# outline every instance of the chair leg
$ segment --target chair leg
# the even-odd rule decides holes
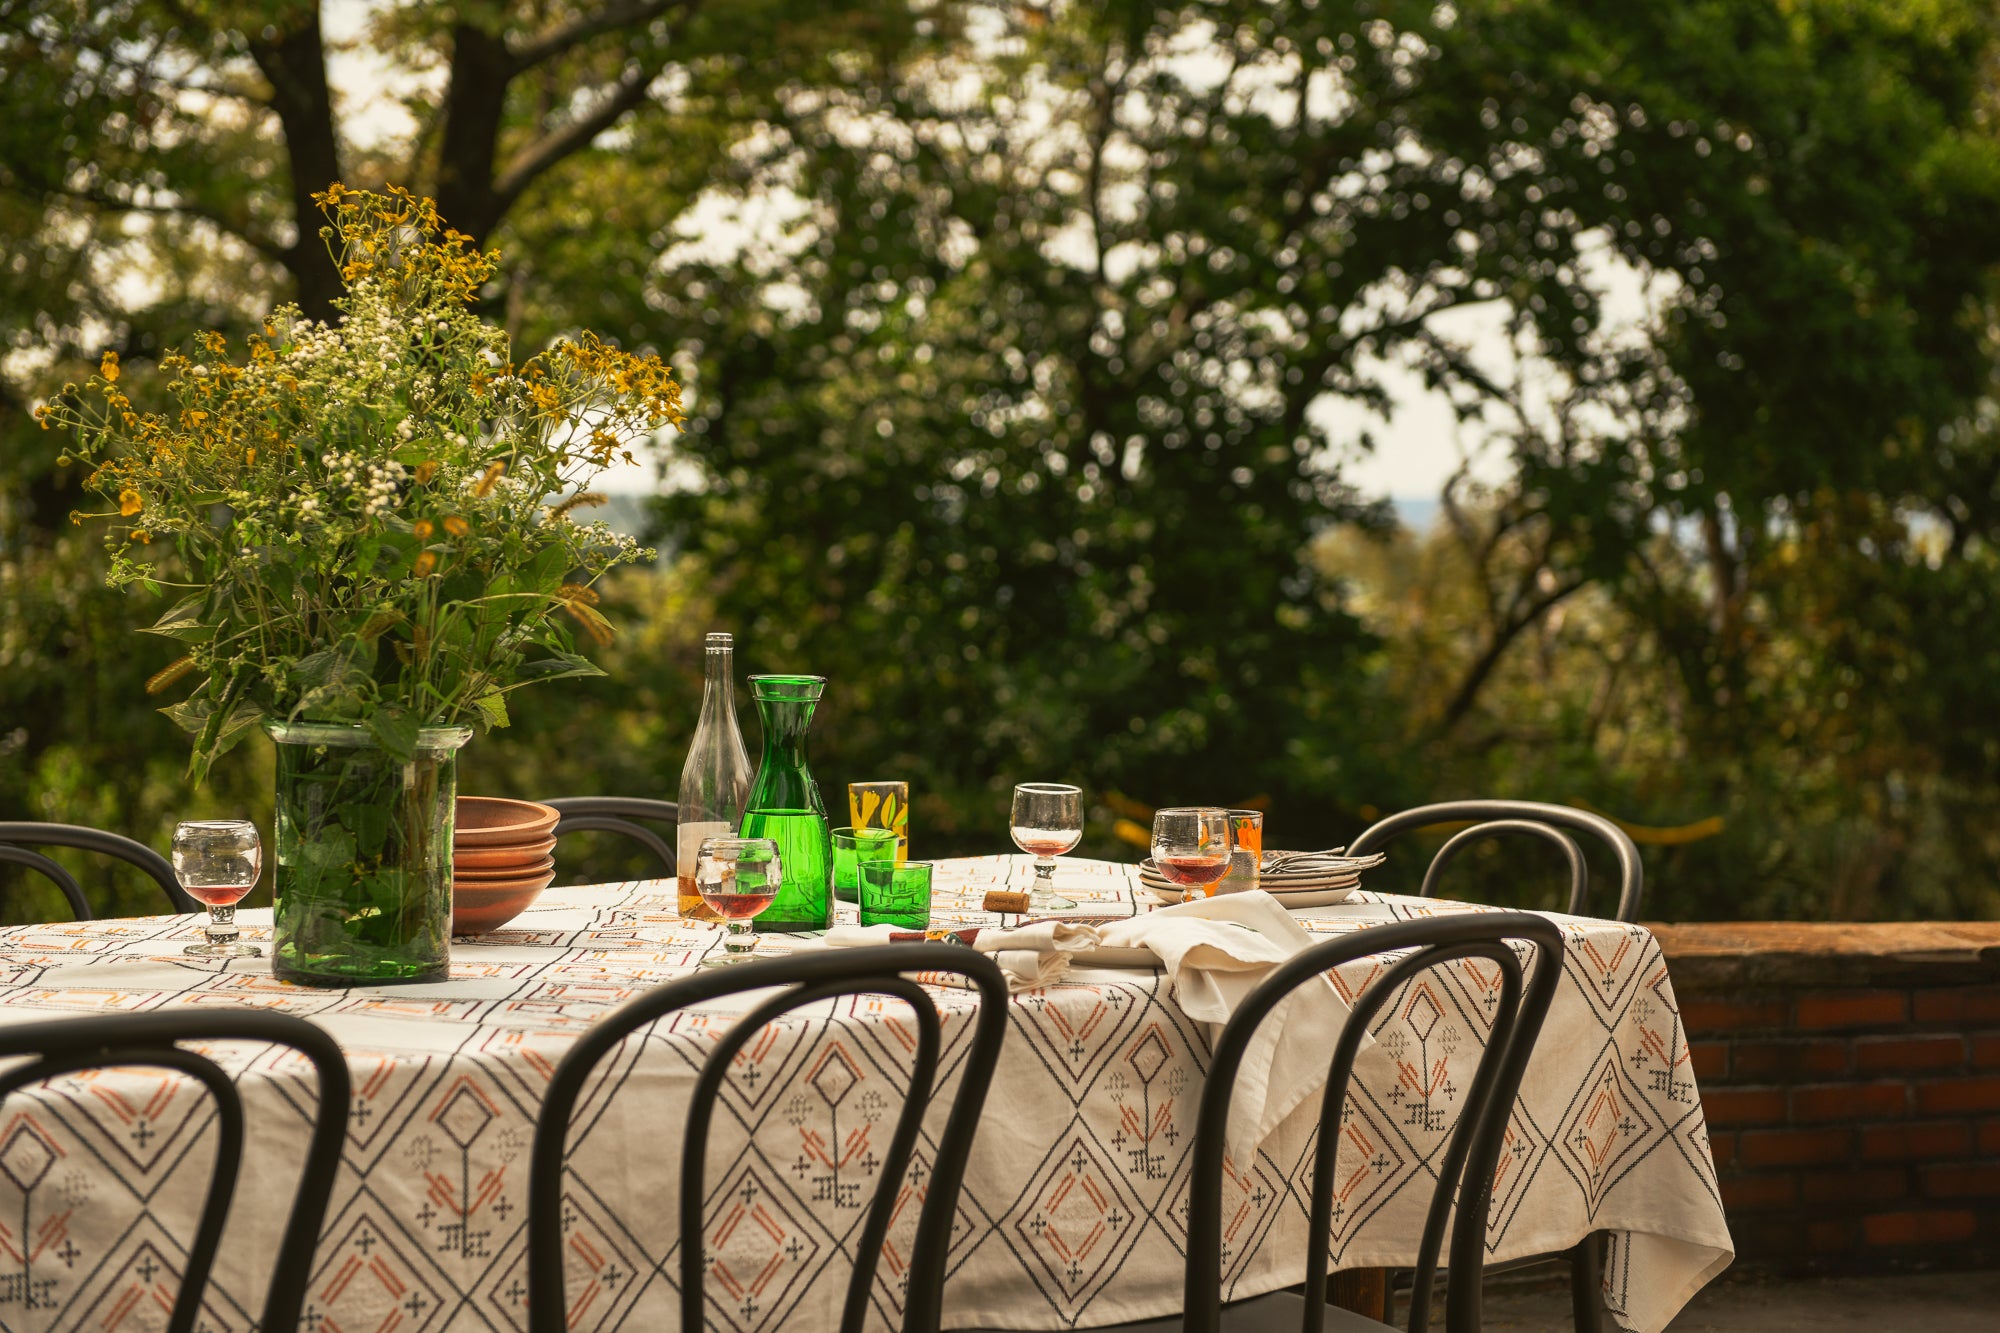
[[[1576,1333],[1604,1333],[1602,1286],[1602,1251],[1603,1233],[1591,1233],[1569,1252],[1573,1321]]]

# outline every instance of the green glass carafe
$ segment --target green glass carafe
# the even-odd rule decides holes
[[[826,682],[821,676],[764,674],[748,678],[763,732],[762,757],[747,799],[740,836],[769,838],[777,844],[782,864],[782,882],[772,904],[754,920],[759,932],[793,932],[828,929],[833,919],[830,824],[820,791],[807,766],[804,743]]]

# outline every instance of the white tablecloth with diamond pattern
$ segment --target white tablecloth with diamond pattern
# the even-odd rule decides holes
[[[719,940],[716,928],[677,919],[671,883],[555,889],[504,932],[456,944],[448,983],[335,992],[277,983],[260,959],[220,965],[179,955],[200,934],[198,917],[131,919],[0,931],[0,1023],[187,1005],[256,1005],[305,1016],[348,1051],[355,1089],[350,1134],[312,1280],[306,1328],[409,1332],[524,1328],[526,1155],[548,1074],[576,1033],[618,1003],[684,972]],[[1209,1038],[1178,1009],[1158,973],[1094,969],[1013,999],[1010,1029],[965,1180],[946,1291],[947,1327],[1086,1328],[1177,1310],[1184,1264],[1186,1176]],[[1643,927],[1561,917],[1569,938],[1564,980],[1518,1101],[1496,1190],[1488,1247],[1494,1260],[1559,1250],[1600,1228],[1614,1233],[1606,1297],[1628,1328],[1658,1330],[1731,1254],[1684,1035],[1658,945]],[[895,1001],[855,999],[819,1006],[767,1030],[738,1061],[710,1151],[710,1326],[743,1332],[835,1329],[853,1244],[907,1066],[908,1010]],[[167,1071],[124,1070],[61,1078],[0,1104],[0,1329],[160,1328],[207,1177],[212,1109],[195,1084]],[[676,1326],[678,1119],[704,1048],[733,1010],[723,1006],[675,1015],[610,1059],[580,1113],[564,1207],[573,1329],[655,1330]],[[1338,1163],[1333,1256],[1340,1267],[1399,1266],[1412,1259],[1438,1155],[1487,1025],[1494,969],[1473,960],[1427,974],[1388,1007],[1358,1067]],[[213,1052],[237,1076],[252,1126],[244,1173],[205,1313],[214,1333],[254,1326],[314,1103],[309,1065],[270,1048],[222,1045]],[[1316,1098],[1226,1179],[1225,1272],[1239,1298],[1300,1281]],[[975,923],[985,888],[1028,879],[1025,857],[940,862],[936,900],[940,919]],[[1130,866],[1075,861],[1059,877],[1087,915],[1149,907]],[[1462,906],[1365,893],[1344,904],[1297,912],[1309,931],[1330,933]],[[893,1326],[915,1207],[904,1207],[876,1283],[875,1320]],[[951,1082],[963,1053],[972,996],[939,987]],[[1349,990],[1366,985],[1376,965],[1360,963],[1340,974]],[[268,937],[268,914],[243,913],[248,938]],[[922,1150],[910,1194],[922,1197]]]

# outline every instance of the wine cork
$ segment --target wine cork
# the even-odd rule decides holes
[[[1009,914],[1025,914],[1030,908],[1030,896],[1027,892],[999,890],[990,890],[983,896],[982,909],[987,912]]]

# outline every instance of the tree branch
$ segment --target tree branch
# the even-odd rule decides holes
[[[596,13],[584,15],[516,45],[507,44],[508,78],[562,54],[595,37],[620,28],[648,21],[686,2],[682,0],[627,0],[623,3],[611,3]]]
[[[624,115],[644,101],[656,71],[642,68],[618,84],[596,109],[535,141],[522,151],[493,184],[492,194],[499,211],[504,212],[539,175],[585,146]]]
[[[271,259],[281,263],[288,262],[291,251],[270,239],[256,235],[214,208],[185,201],[174,203],[149,203],[120,198],[97,189],[81,189],[64,186],[49,186],[49,193],[108,211],[197,218],[210,223]]]
[[[1585,586],[1586,579],[1575,577],[1539,597],[1523,612],[1496,626],[1492,639],[1471,666],[1442,714],[1436,729],[1440,736],[1454,728],[1472,708],[1482,687],[1516,638],[1560,602]]]

